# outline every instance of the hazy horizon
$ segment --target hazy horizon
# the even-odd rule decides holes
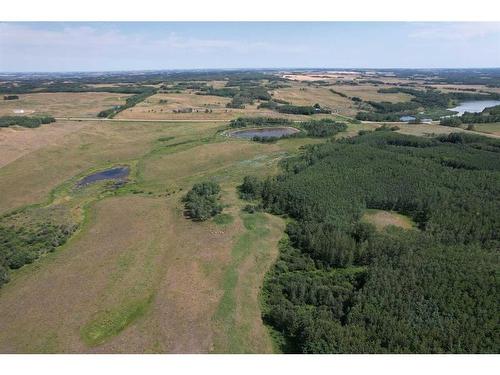
[[[500,67],[500,23],[469,22],[218,22],[4,22],[0,24],[0,73],[52,73],[187,70],[296,69],[483,69]]]

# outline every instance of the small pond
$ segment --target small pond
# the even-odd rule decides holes
[[[414,116],[402,116],[401,118],[400,116],[400,121],[407,122],[412,121],[416,119]]]
[[[500,101],[496,100],[475,100],[473,101],[466,101],[462,102],[457,106],[453,108],[449,108],[450,112],[451,111],[459,112],[455,116],[462,116],[465,112],[474,113],[478,113],[482,112],[485,108],[492,107],[498,105],[500,105]]]
[[[270,127],[268,128],[250,129],[233,131],[229,133],[229,136],[238,138],[251,139],[256,136],[265,138],[269,138],[274,137],[278,138],[289,135],[299,132],[299,130],[295,128],[291,127]]]
[[[400,116],[400,121],[407,122],[413,121],[417,118],[413,116],[402,116],[401,118]],[[428,118],[421,118],[420,121],[422,123],[432,123],[432,119]]]
[[[112,168],[91,174],[81,179],[77,184],[78,187],[85,186],[92,183],[103,180],[123,180],[129,175],[130,169],[127,165],[119,167]]]

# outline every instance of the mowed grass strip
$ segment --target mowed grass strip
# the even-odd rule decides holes
[[[259,297],[260,288],[265,273],[274,260],[277,254],[276,247],[283,230],[281,219],[262,213],[255,214],[240,214],[245,230],[237,240],[232,250],[232,260],[224,274],[222,281],[222,287],[224,293],[220,301],[214,318],[217,330],[214,346],[214,352],[249,353],[272,352],[272,343],[268,333],[263,326],[260,314]]]
[[[108,310],[98,313],[94,318],[94,319],[81,328],[81,337],[88,346],[96,346],[102,344],[122,331],[130,324],[140,317],[144,315],[153,300],[153,294],[152,294],[146,298],[132,301],[124,305],[112,310]]]

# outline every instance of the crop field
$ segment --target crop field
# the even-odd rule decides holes
[[[47,93],[25,94],[20,95],[18,100],[0,100],[0,116],[13,115],[34,115],[39,116],[44,115],[48,115],[56,117],[96,117],[99,112],[110,107],[123,104],[130,94],[122,94],[98,92],[80,92],[76,93]]]
[[[336,113],[352,116],[357,112],[355,105],[350,99],[342,97],[333,93],[328,89],[336,87],[314,87],[303,84],[296,84],[291,87],[274,90],[274,98],[286,101],[296,105],[312,105],[316,103],[334,109]]]

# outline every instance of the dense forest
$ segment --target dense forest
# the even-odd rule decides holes
[[[253,177],[246,177],[240,187],[241,197],[254,201],[252,209],[263,209],[290,218],[277,263],[267,276],[263,293],[263,318],[276,332],[283,351],[305,353],[497,353],[500,349],[498,314],[500,304],[498,276],[498,253],[500,242],[500,141],[459,133],[433,138],[403,135],[387,131],[369,132],[356,137],[308,147],[302,155],[284,160],[282,175],[264,180]],[[362,219],[367,208],[399,212],[412,218],[418,229],[407,230],[391,227],[380,231]]]
[[[56,121],[54,117],[48,116],[28,117],[30,116],[0,116],[0,127],[9,127],[15,125],[30,128],[35,128],[40,126],[43,124],[48,124]]]

